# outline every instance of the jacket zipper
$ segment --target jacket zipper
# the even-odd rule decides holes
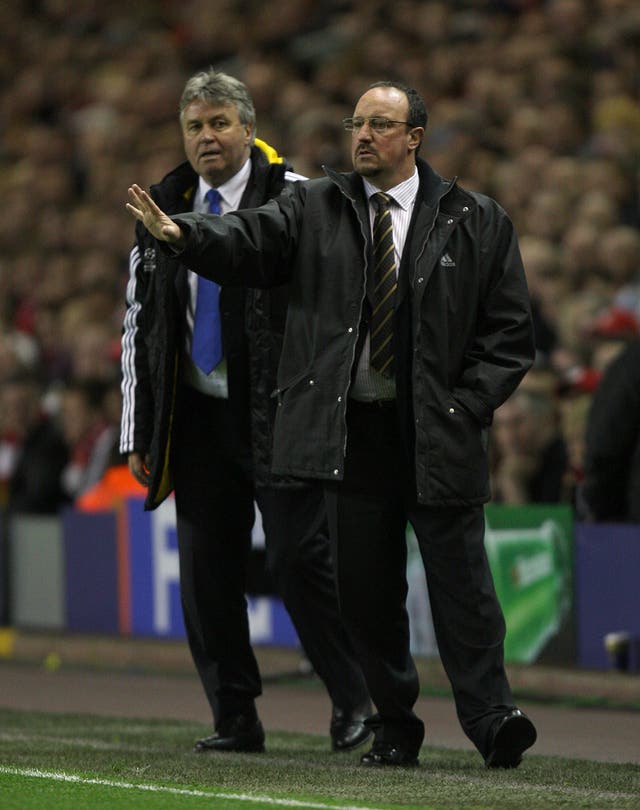
[[[369,263],[367,253],[367,248],[368,240],[363,221],[360,215],[355,198],[351,196],[332,178],[329,178],[333,181],[345,198],[349,200],[353,208],[360,226],[364,244],[363,253],[365,276],[359,306],[354,338],[352,345],[352,354],[351,358],[350,371],[353,370],[356,348],[358,344],[363,305],[366,296],[367,276],[369,269]],[[351,372],[348,376],[347,386],[343,394],[342,411],[342,416],[344,431],[343,454],[343,459],[346,458],[347,444],[347,430],[346,415],[348,399],[348,395],[351,385]]]

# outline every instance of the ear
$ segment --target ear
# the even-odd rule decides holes
[[[423,139],[426,130],[422,127],[414,127],[409,133],[409,137],[408,146],[410,151],[414,151],[418,149]]]

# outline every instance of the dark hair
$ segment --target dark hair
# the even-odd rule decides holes
[[[370,85],[369,89],[380,87],[388,87],[397,89],[406,95],[408,102],[408,122],[411,127],[422,127],[426,129],[428,117],[426,106],[424,101],[418,92],[400,82],[394,81],[379,81]]]

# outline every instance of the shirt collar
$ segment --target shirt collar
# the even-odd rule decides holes
[[[409,209],[414,201],[418,191],[419,183],[419,175],[416,167],[411,177],[392,188],[384,192],[393,199],[394,203],[405,210]],[[369,201],[371,196],[381,190],[372,184],[365,178],[363,177],[365,192]]]
[[[223,184],[216,188],[221,197],[221,212],[234,211],[239,208],[242,196],[249,178],[251,170],[251,161],[249,157],[239,171]],[[200,176],[199,183],[194,209],[202,208],[206,208],[205,198],[207,193],[212,187]]]

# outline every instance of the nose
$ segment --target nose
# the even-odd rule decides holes
[[[211,126],[206,125],[202,128],[201,135],[202,139],[209,141],[215,140],[216,134],[215,130]]]
[[[362,126],[356,132],[358,140],[371,140],[372,134],[372,130],[368,121],[366,119]]]

